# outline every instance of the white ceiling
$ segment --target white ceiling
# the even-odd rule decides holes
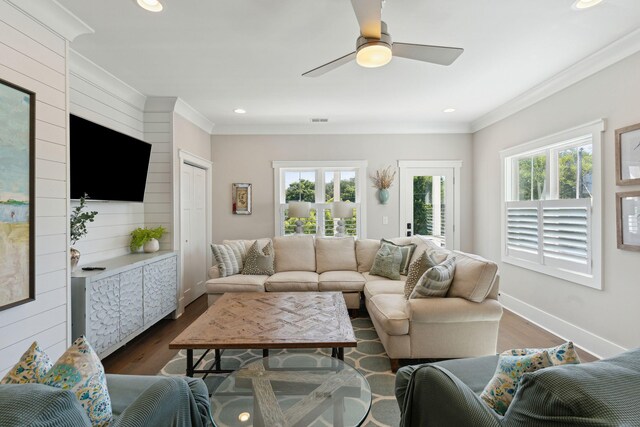
[[[314,79],[300,74],[355,50],[359,27],[349,0],[161,0],[166,8],[160,13],[147,12],[137,6],[135,0],[57,0],[96,31],[92,34],[79,36],[70,47],[147,96],[177,96],[214,123],[213,133],[266,133],[367,132],[462,131],[498,107],[640,27],[640,0],[605,0],[596,7],[580,11],[572,9],[573,0],[386,0],[382,14],[394,41],[460,47],[466,50],[449,68],[395,57],[388,66],[376,69],[364,69],[352,62]],[[329,118],[329,123],[311,124],[310,118]],[[241,116],[232,112],[238,106],[248,111]],[[458,109],[455,113],[442,113],[448,106]]]

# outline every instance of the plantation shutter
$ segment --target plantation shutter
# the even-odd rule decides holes
[[[543,241],[543,253],[546,265],[552,265],[562,268],[567,268],[584,273],[590,273],[591,266],[590,261],[591,257],[590,250],[590,225],[591,199],[573,199],[567,200],[542,201]]]
[[[506,224],[507,228],[506,233],[506,243],[508,255],[536,262],[540,262],[539,219],[539,203],[535,201],[506,202]]]

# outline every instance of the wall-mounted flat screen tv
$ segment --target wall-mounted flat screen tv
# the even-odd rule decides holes
[[[70,199],[78,199],[87,194],[89,200],[143,202],[151,150],[151,144],[98,124],[75,115],[70,114]]]

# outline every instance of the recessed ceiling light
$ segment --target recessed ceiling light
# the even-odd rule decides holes
[[[447,108],[442,111],[445,113],[452,113],[456,111],[456,109],[454,108]]]
[[[233,110],[235,112],[233,113],[241,114],[245,114],[246,112],[246,110],[242,108],[237,108]]]
[[[146,10],[154,12],[159,12],[163,10],[163,7],[161,3],[157,0],[137,0],[138,5]]]
[[[573,7],[576,9],[584,9],[592,7],[602,2],[602,0],[578,0],[574,3]]]

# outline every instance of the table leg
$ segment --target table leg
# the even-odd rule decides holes
[[[337,348],[332,348],[331,351],[331,356],[332,358],[336,358],[337,356]]]
[[[344,349],[343,347],[339,347],[338,349],[337,347],[337,358],[342,361],[344,361]]]
[[[221,371],[221,353],[220,349],[215,349],[215,360],[216,370]]]
[[[194,372],[193,359],[193,350],[191,349],[187,349],[187,361],[186,376],[191,377],[193,377]]]
[[[265,358],[269,356],[269,349],[263,349],[263,358]]]

